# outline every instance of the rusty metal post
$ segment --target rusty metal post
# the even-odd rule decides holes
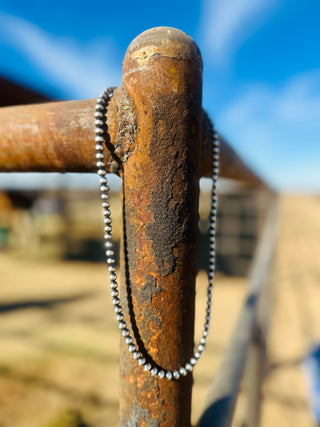
[[[137,126],[135,149],[123,165],[124,223],[124,258],[122,266],[122,295],[127,295],[129,306],[126,315],[131,321],[135,335],[146,358],[154,361],[164,369],[176,369],[188,360],[193,352],[194,311],[197,241],[198,203],[198,184],[200,173],[200,152],[202,129],[201,101],[202,97],[202,59],[199,51],[192,39],[179,30],[162,27],[144,32],[133,41],[127,51],[123,66],[123,84],[135,107]],[[192,375],[174,381],[155,378],[138,366],[127,350],[127,346],[122,342],[120,362],[120,426],[190,426]]]

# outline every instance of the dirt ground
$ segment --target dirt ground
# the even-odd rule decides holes
[[[63,262],[46,261],[36,262],[26,258],[0,253],[0,427],[67,427],[76,426],[104,427],[117,425],[118,391],[118,333],[106,284],[106,268],[103,263]],[[310,410],[305,375],[301,367],[301,362],[308,349],[312,338],[320,340],[320,313],[318,309],[320,293],[320,198],[285,196],[280,199],[280,230],[275,269],[273,305],[268,343],[268,369],[263,391],[262,427],[314,427]],[[213,322],[208,346],[195,371],[195,379],[192,418],[194,424],[201,413],[211,378],[218,366],[227,342],[230,337],[246,291],[246,281],[239,278],[229,278],[219,275],[214,293],[214,309]],[[200,335],[205,299],[206,276],[201,273],[197,285],[197,306],[196,337]],[[234,425],[241,426],[241,421],[237,414]]]

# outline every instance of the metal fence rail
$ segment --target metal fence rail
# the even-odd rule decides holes
[[[233,334],[220,366],[213,379],[210,388],[204,412],[197,427],[230,427],[241,380],[244,374],[250,343],[255,342],[253,358],[259,358],[264,346],[263,337],[263,332],[258,321],[258,307],[262,293],[269,284],[277,233],[277,212],[276,205],[274,202],[269,211],[256,253],[250,274],[247,294]],[[248,386],[252,388],[252,395],[258,397],[261,371],[255,369],[254,360],[249,368],[249,373],[252,374],[251,381]],[[258,414],[259,399],[250,403],[250,410]],[[257,416],[254,423],[246,424],[247,427],[257,425]]]
[[[116,90],[108,106],[107,122],[110,139],[105,156],[106,169],[123,177],[123,193],[125,230],[122,241],[121,278],[121,294],[127,296],[134,308],[135,325],[147,356],[165,369],[175,369],[191,356],[193,348],[194,310],[196,267],[199,177],[211,175],[212,146],[208,126],[202,111],[202,59],[198,48],[193,40],[179,30],[163,27],[150,30],[137,37],[128,48],[123,64],[123,85]],[[0,172],[91,172],[95,170],[94,129],[93,115],[95,100],[50,103],[0,109]],[[192,375],[173,382],[151,377],[128,356],[126,346],[122,341],[120,363],[120,426],[189,426],[190,419]],[[268,221],[251,275],[248,298],[222,366],[217,374],[206,410],[198,426],[228,426],[230,422],[249,344],[256,321],[257,302],[271,264],[275,234],[273,213]],[[249,168],[222,138],[220,175],[271,192],[266,184]],[[129,323],[130,312],[129,307],[125,314]]]
[[[65,101],[0,108],[0,172],[94,172],[96,168],[96,162],[93,144],[95,133],[93,115],[96,99],[78,101]],[[108,131],[110,138],[110,151],[106,152],[106,163],[109,167],[109,171],[117,173],[122,159],[134,150],[135,139],[132,135],[136,124],[132,114],[133,108],[122,86],[116,89],[108,108]],[[258,175],[249,168],[245,164],[224,138],[221,138],[221,160],[220,173],[222,177],[235,179],[245,184],[263,188],[268,188]],[[206,122],[204,122],[201,155],[201,176],[211,176],[211,144],[209,132]],[[111,152],[117,161],[111,162],[112,158]]]

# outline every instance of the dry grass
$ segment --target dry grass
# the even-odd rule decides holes
[[[110,299],[105,289],[106,271],[104,264],[90,264],[73,262],[27,261],[1,253],[0,258],[1,292],[0,343],[0,427],[45,427],[72,426],[80,415],[91,427],[117,426],[118,372],[118,332],[113,316]],[[320,294],[319,236],[320,200],[309,197],[302,198],[288,197],[281,199],[282,222],[277,256],[273,311],[268,348],[270,368],[265,384],[262,420],[263,427],[313,426],[309,408],[304,376],[298,361],[305,355],[309,339],[302,327],[300,307],[302,295],[308,295],[308,312],[312,313],[312,323],[317,326],[314,332],[316,338],[320,333],[320,314],[317,301]],[[216,369],[237,317],[245,292],[245,282],[240,279],[230,279],[220,276],[217,281],[214,298],[214,320],[208,347],[195,372],[195,380],[193,406],[193,422],[197,419],[202,409],[211,375]],[[199,278],[197,296],[197,311],[202,314],[205,301],[205,278],[202,274]],[[198,337],[203,320],[200,314],[195,330]]]

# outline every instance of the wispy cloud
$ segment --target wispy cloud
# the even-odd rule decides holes
[[[270,15],[276,11],[281,5],[281,0],[204,0],[201,28],[202,38],[204,50],[208,53],[216,64],[222,64],[232,57],[241,44],[247,40],[250,36],[253,33],[269,19]]]
[[[100,39],[87,42],[81,42],[74,39],[56,36],[47,32],[26,20],[4,13],[0,13],[0,38],[11,48],[23,56],[28,63],[41,72],[43,80],[48,82],[51,86],[56,85],[69,98],[84,98],[97,96],[105,86],[119,84],[121,80],[121,69],[120,62],[113,66],[116,56],[111,41],[107,39]]]
[[[250,164],[262,172],[277,187],[283,189],[299,190],[310,189],[320,191],[320,171],[319,167],[320,151],[320,70],[315,70],[294,76],[284,84],[281,89],[276,89],[266,84],[252,84],[246,87],[236,100],[217,117],[216,122],[219,128],[230,140],[238,151],[245,157]]]

